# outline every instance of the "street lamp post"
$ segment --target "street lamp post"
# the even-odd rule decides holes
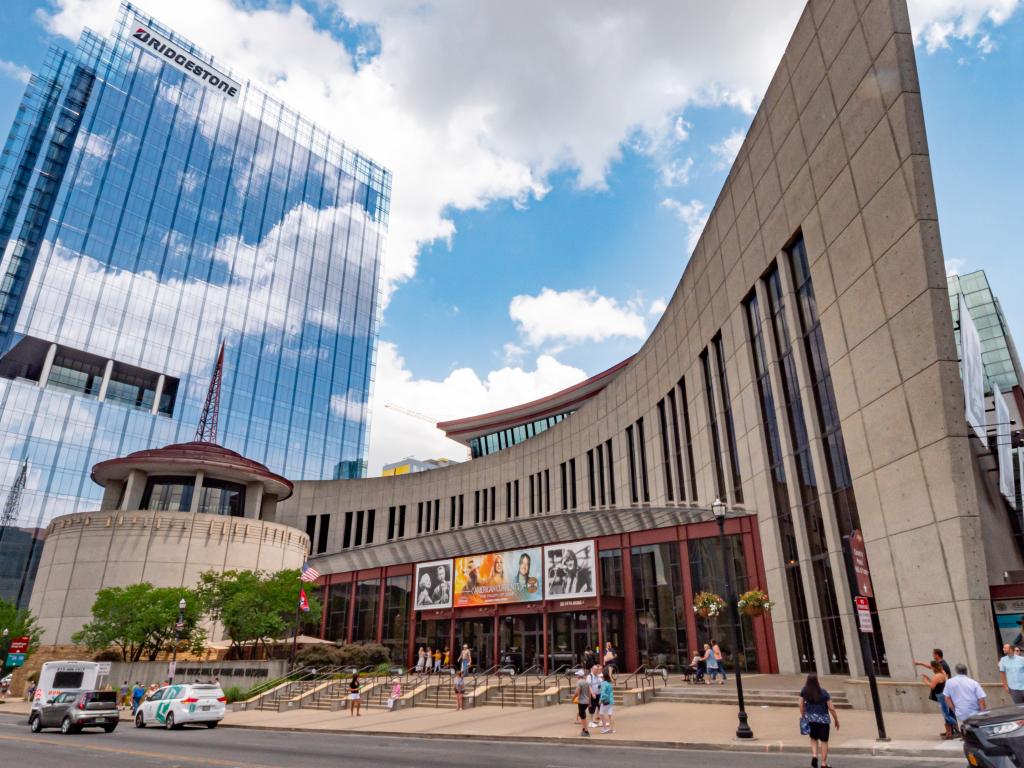
[[[186,600],[183,597],[178,604],[179,610],[179,614],[178,619],[175,625],[175,642],[172,651],[171,673],[168,675],[169,683],[173,683],[173,679],[176,672],[176,656],[181,632],[184,627],[184,612],[187,606]]]
[[[738,725],[735,736],[739,739],[752,739],[754,735],[749,725],[745,709],[740,658],[740,645],[738,632],[740,620],[737,599],[730,575],[729,559],[727,558],[724,528],[726,517],[726,505],[717,497],[712,506],[712,511],[719,528],[719,535],[720,555],[723,578],[725,582],[725,598],[729,606],[730,611],[733,654],[735,660],[734,673],[736,684],[738,704]]]

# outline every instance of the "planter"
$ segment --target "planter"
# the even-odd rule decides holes
[[[747,606],[742,609],[743,614],[750,617],[755,618],[763,617],[766,612],[765,608],[761,606]]]

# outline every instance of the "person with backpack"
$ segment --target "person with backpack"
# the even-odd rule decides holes
[[[802,734],[809,736],[812,756],[811,768],[819,768],[818,755],[820,749],[821,757],[821,768],[829,768],[828,759],[828,746],[830,731],[830,724],[834,721],[835,729],[839,731],[839,719],[829,692],[821,687],[817,675],[812,673],[807,676],[804,687],[800,690],[800,726]]]
[[[611,734],[615,733],[613,726],[614,702],[614,694],[612,672],[611,668],[605,667],[603,674],[603,680],[600,686],[599,700],[600,704],[599,711],[601,727],[600,732],[603,734]]]

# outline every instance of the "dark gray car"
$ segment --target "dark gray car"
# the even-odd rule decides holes
[[[29,725],[32,732],[37,733],[44,728],[59,728],[63,734],[79,733],[83,728],[92,727],[102,728],[107,733],[113,732],[117,726],[120,718],[115,691],[85,691],[83,692],[67,692],[58,694],[30,713]]]

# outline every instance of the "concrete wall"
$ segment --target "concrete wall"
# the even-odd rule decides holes
[[[237,687],[245,691],[259,684],[284,676],[287,670],[287,662],[283,660],[208,662],[178,660],[174,681],[180,683],[193,682],[197,679],[204,684],[218,677],[222,688]],[[104,684],[118,688],[126,679],[130,685],[137,681],[145,685],[167,681],[168,665],[166,661],[128,663],[118,662],[112,663],[111,672]]]
[[[575,458],[578,505],[570,513],[589,511],[586,451],[611,438],[618,507],[630,505],[625,428],[644,417],[651,507],[689,506],[706,510],[715,496],[707,408],[709,394],[721,405],[722,387],[716,375],[712,394],[704,391],[699,356],[718,331],[723,336],[744,503],[728,492],[730,507],[759,517],[769,588],[779,605],[773,615],[781,671],[799,669],[787,592],[743,301],[753,291],[765,292],[761,277],[778,260],[813,462],[848,657],[855,673],[861,668],[825,454],[784,248],[800,232],[805,241],[855,496],[870,561],[890,669],[895,679],[914,680],[913,660],[943,646],[948,659],[987,669],[993,634],[981,520],[1006,516],[1001,500],[978,494],[947,296],[944,265],[910,25],[904,0],[812,0],[805,9],[664,316],[632,362],[608,387],[558,426],[506,451],[452,467],[407,476],[351,481],[299,482],[292,498],[279,507],[276,520],[304,529],[307,515],[331,513],[327,572],[402,561],[409,547],[385,543],[389,507],[406,504],[406,539],[415,537],[417,502],[440,500],[440,536],[448,531],[450,497],[463,495],[466,527],[473,527],[473,491],[496,487],[497,521],[479,526],[479,545],[500,547],[517,538],[505,504],[505,482],[520,481],[520,517],[528,515],[528,477],[548,470],[551,484],[551,515],[561,515],[560,463]],[[686,376],[698,487],[695,501],[668,498],[656,404]],[[819,671],[825,672],[826,655],[791,442],[783,433],[782,446]],[[347,511],[376,509],[375,543],[359,552],[342,552],[343,519]],[[785,425],[779,363],[771,352],[770,371],[779,425]]]
[[[91,607],[99,588],[147,582],[159,587],[194,586],[200,573],[207,570],[258,569],[272,571],[300,567],[309,544],[306,534],[279,524],[199,513],[133,511],[81,513],[55,518],[49,526],[30,606],[44,632],[44,644],[70,644],[71,635],[91,619]]]

